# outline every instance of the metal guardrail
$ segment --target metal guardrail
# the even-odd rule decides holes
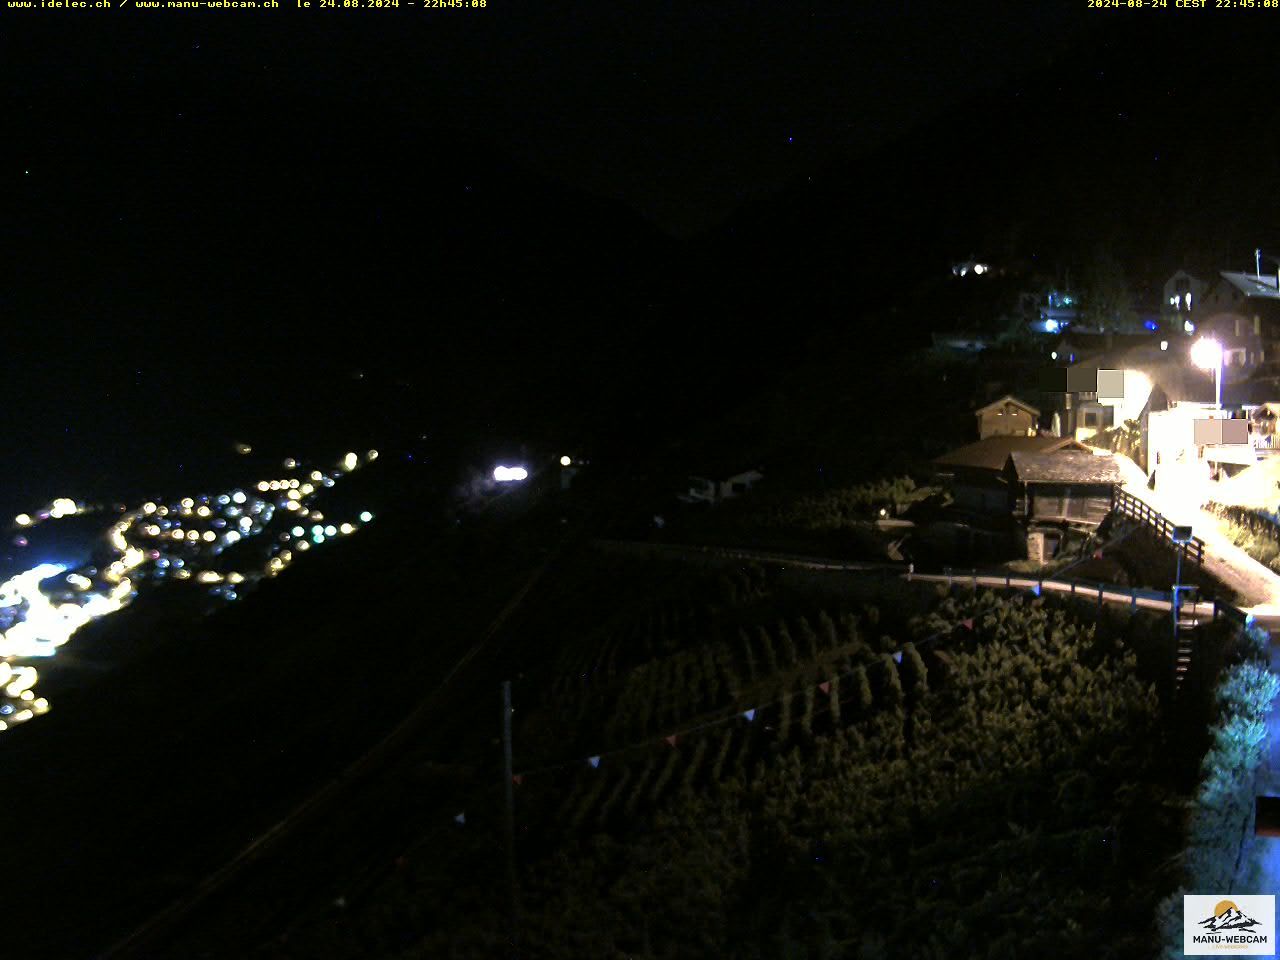
[[[1114,489],[1114,506],[1119,512],[1150,527],[1161,539],[1185,550],[1185,556],[1199,564],[1203,564],[1204,542],[1200,537],[1194,537],[1186,544],[1174,544],[1173,537],[1174,524],[1144,501],[1127,492],[1117,485]]]

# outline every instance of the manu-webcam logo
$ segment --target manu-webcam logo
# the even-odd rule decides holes
[[[1184,953],[1190,956],[1231,955],[1276,956],[1275,895],[1185,895],[1184,900]]]

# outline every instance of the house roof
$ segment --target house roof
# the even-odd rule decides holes
[[[1158,389],[1168,402],[1180,401],[1211,402],[1215,399],[1212,374],[1191,365],[1184,354],[1184,344],[1171,342],[1169,351],[1161,351],[1148,345],[1107,351],[1093,355],[1072,365],[1072,369],[1132,369],[1144,373],[1152,382],[1153,390]]]
[[[1112,484],[1121,482],[1122,474],[1114,457],[1076,450],[1062,450],[1054,453],[1015,451],[1011,453],[1015,475],[1022,483],[1103,483]]]
[[[749,476],[759,479],[764,477],[763,471],[758,467],[745,467],[740,462],[732,467],[721,465],[716,469],[695,470],[688,475],[690,479],[705,480],[716,482],[727,482],[740,479]],[[702,467],[709,466],[703,462]]]
[[[1150,347],[1154,346],[1157,351],[1160,339],[1169,339],[1168,335],[1163,336],[1149,333],[1134,334],[1112,333],[1079,333],[1068,331],[1057,340],[1055,348],[1059,354],[1074,351],[1078,357],[1083,358],[1106,352],[1122,352],[1135,348]]]
[[[1085,451],[1085,447],[1070,437],[1034,436],[992,436],[950,451],[934,459],[933,463],[940,467],[957,467],[989,470],[998,472],[1005,466],[1011,453],[1015,451],[1031,453],[1053,453],[1069,449]]]
[[[979,408],[975,411],[975,415],[980,415],[986,411],[1010,403],[1038,416],[1041,413],[1039,409],[1011,394],[1007,394]]]
[[[1222,393],[1223,405],[1229,407],[1261,405],[1280,401],[1280,377],[1267,377],[1252,379],[1236,383],[1224,383]]]
[[[1260,276],[1250,274],[1221,271],[1220,276],[1234,287],[1244,293],[1246,297],[1256,297],[1270,299],[1280,299],[1280,292],[1277,288],[1276,279],[1266,275]]]

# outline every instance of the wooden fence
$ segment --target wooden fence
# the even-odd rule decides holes
[[[1119,487],[1115,486],[1115,509],[1124,515],[1142,523],[1152,530],[1161,539],[1173,544],[1173,536],[1174,524],[1145,502]],[[1202,539],[1193,536],[1189,542],[1179,545],[1185,552],[1184,556],[1198,564],[1203,564],[1204,543]]]

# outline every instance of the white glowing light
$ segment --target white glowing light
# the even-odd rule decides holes
[[[59,498],[54,500],[50,508],[49,515],[55,519],[76,514],[78,508],[74,500],[67,498]]]
[[[373,515],[368,511],[363,511],[359,516],[360,521],[364,523],[368,523],[373,519]]]
[[[494,468],[493,475],[495,481],[500,482],[524,481],[528,476],[528,472],[525,468],[517,466],[516,467],[498,466]]]
[[[32,519],[27,513],[20,513],[15,518],[15,523],[19,526],[27,526],[32,523]]]
[[[337,529],[334,525],[329,525],[324,528],[324,532],[327,537],[332,537],[337,535]]]
[[[345,535],[352,533],[355,529],[352,524],[348,523],[342,523],[339,528],[340,532]]]
[[[343,466],[348,472],[352,471],[358,466],[359,460],[358,456],[353,452],[348,452],[343,459]]]
[[[561,466],[567,467],[572,464],[572,458],[567,455],[565,455],[560,458],[560,462]]]
[[[148,502],[143,505],[143,512],[146,514],[150,514],[156,512],[158,506],[153,502]]]
[[[366,456],[368,461],[373,461],[377,459],[379,455],[379,453],[376,449],[372,449],[367,452]]]
[[[1202,338],[1193,345],[1190,352],[1190,358],[1197,367],[1208,370],[1214,370],[1218,368],[1222,358],[1222,347],[1217,341],[1210,338]]]
[[[296,526],[292,528],[291,533],[296,537],[300,537],[304,536],[306,531],[300,526]]]
[[[131,597],[131,585],[126,578],[107,595],[84,593],[83,601],[55,604],[39,588],[41,581],[66,571],[61,564],[41,564],[0,584],[0,606],[21,608],[21,618],[0,635],[0,657],[48,657],[77,630],[91,620],[121,608]],[[31,675],[34,684],[34,669],[26,667],[11,668],[4,664],[0,669],[0,681]],[[17,695],[28,686],[20,686],[13,695]]]

